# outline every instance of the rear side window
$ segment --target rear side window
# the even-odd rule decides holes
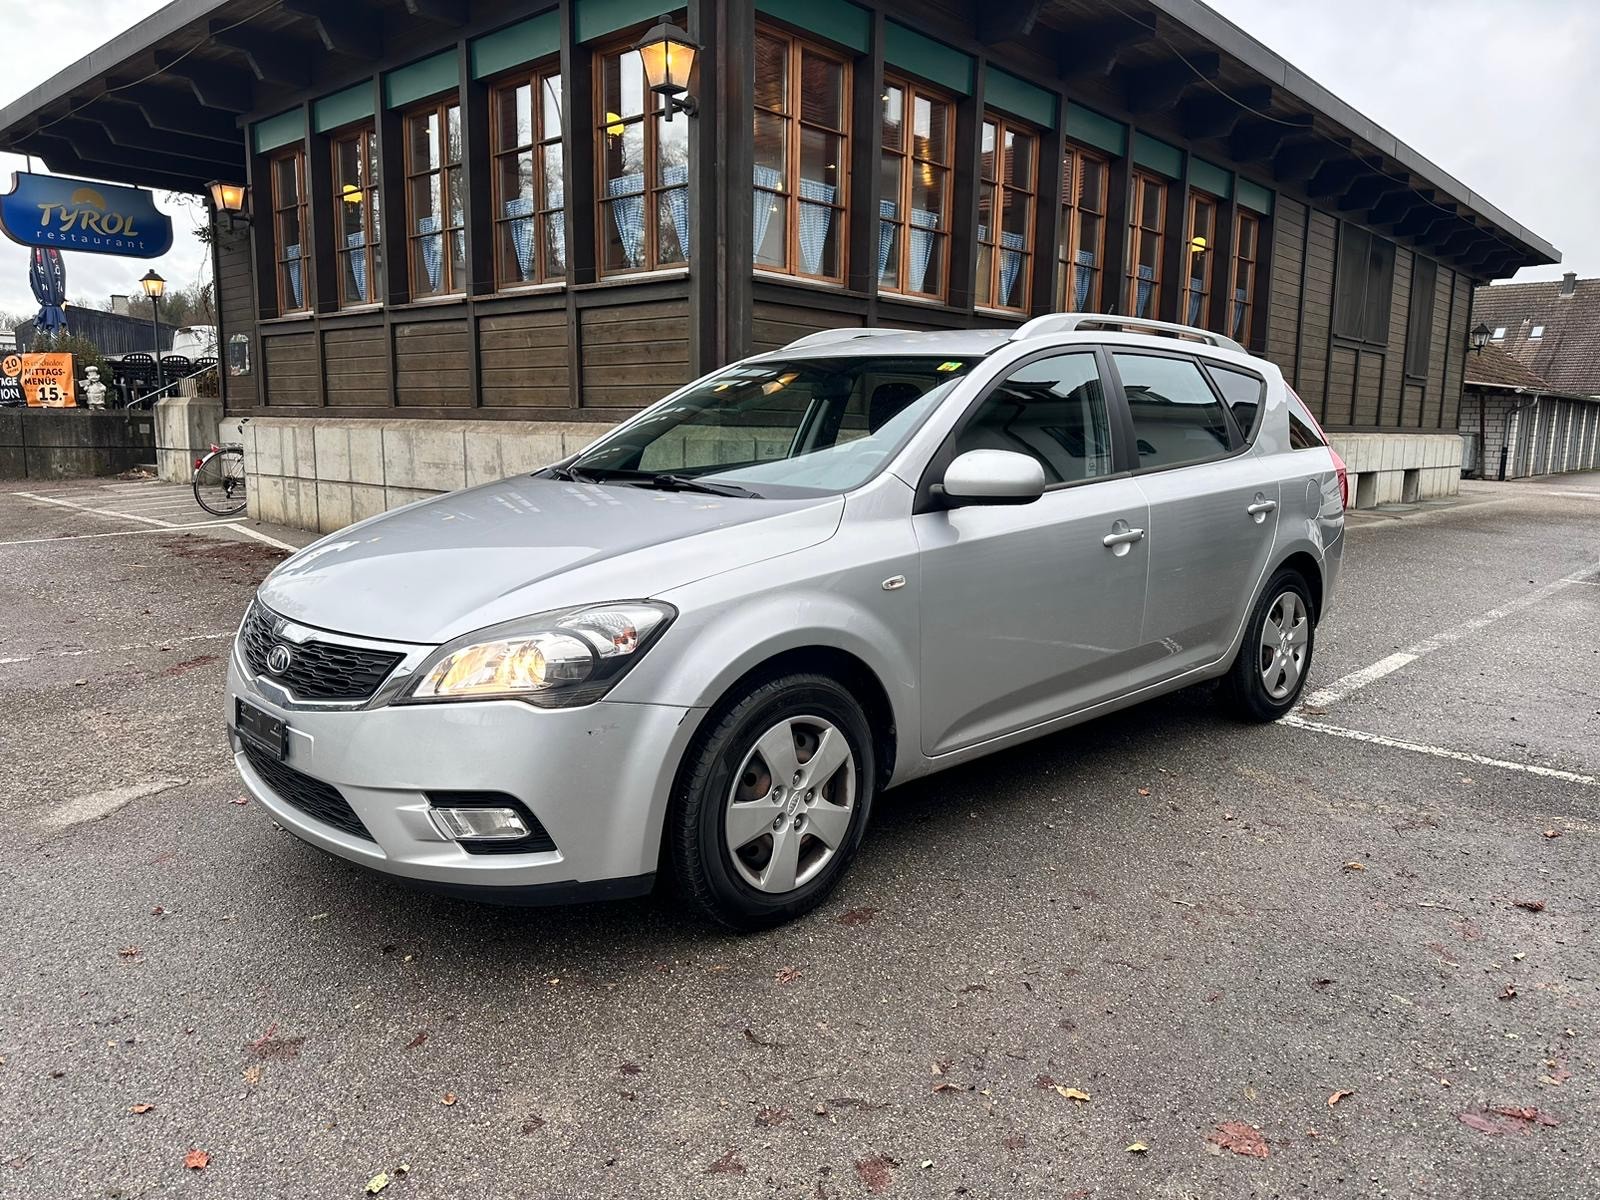
[[[1290,448],[1294,450],[1308,449],[1322,447],[1327,444],[1313,418],[1305,407],[1303,402],[1293,390],[1288,389],[1289,438]]]
[[[1223,395],[1236,424],[1248,443],[1253,438],[1265,395],[1265,383],[1259,376],[1214,364],[1208,364],[1208,370]]]
[[[1130,408],[1141,468],[1176,466],[1224,456],[1232,449],[1227,418],[1222,406],[1194,360],[1116,351],[1113,356]]]
[[[1047,356],[1019,367],[988,393],[956,439],[956,454],[976,449],[1001,449],[1029,455],[1039,461],[1049,484],[1069,483],[1106,475],[1112,472],[1111,442],[1104,394],[1094,354],[1081,352]]]

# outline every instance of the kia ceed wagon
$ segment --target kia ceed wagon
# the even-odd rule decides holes
[[[288,558],[262,584],[241,625],[230,662],[226,718],[235,761],[251,796],[297,837],[350,861],[436,889],[523,904],[641,894],[664,872],[693,909],[739,930],[769,926],[816,906],[846,871],[883,789],[1201,681],[1217,679],[1240,717],[1270,722],[1297,703],[1339,572],[1346,483],[1343,465],[1277,368],[1216,333],[1116,317],[1054,314],[1009,331],[826,330],[697,379],[551,468],[415,503],[335,532]]]

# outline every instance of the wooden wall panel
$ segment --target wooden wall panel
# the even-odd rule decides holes
[[[225,384],[227,409],[251,409],[258,403],[259,389],[260,348],[257,343],[255,287],[252,272],[249,233],[229,233],[225,227],[216,230],[216,299],[222,344],[217,352],[225,365],[228,361],[225,343],[235,335],[242,334],[249,339],[248,359],[251,369],[246,375],[228,375]]]
[[[1380,389],[1383,377],[1386,355],[1380,351],[1364,350],[1358,353],[1356,369],[1354,415],[1351,423],[1359,427],[1372,426],[1378,424],[1378,413]]]
[[[1423,429],[1438,429],[1442,420],[1445,365],[1450,353],[1447,344],[1451,301],[1450,293],[1451,271],[1441,268],[1437,275],[1432,327],[1432,336],[1427,383],[1420,424]]]
[[[1338,425],[1354,424],[1354,414],[1358,351],[1347,345],[1334,345],[1329,361],[1325,393],[1326,399],[1326,419],[1328,423]]]
[[[758,301],[753,308],[753,347],[757,353],[779,349],[798,338],[821,330],[859,326],[861,322],[857,315],[825,309],[803,307]]]
[[[570,404],[570,375],[569,352],[571,337],[566,308],[489,316],[479,319],[478,353],[482,404],[486,407],[523,407],[568,408]]]
[[[1303,316],[1304,327],[1300,341],[1300,394],[1318,415],[1330,423],[1342,424],[1348,421],[1349,403],[1353,387],[1353,361],[1350,365],[1351,386],[1343,392],[1344,405],[1334,402],[1325,367],[1329,357],[1337,236],[1337,220],[1328,214],[1313,209],[1310,219],[1306,250]]]
[[[321,406],[322,388],[315,335],[308,331],[268,336],[261,339],[262,356],[270,384],[266,399],[269,406]]]
[[[323,333],[323,354],[328,406],[381,407],[390,404],[389,383],[389,360],[386,335],[383,325],[325,329]]]
[[[396,402],[401,406],[447,407],[472,405],[471,370],[471,340],[467,320],[447,320],[398,323],[393,326],[396,395]]]
[[[1404,381],[1404,356],[1414,263],[1412,251],[1397,244],[1386,360],[1380,403],[1382,425],[1395,426],[1402,403]]]
[[[1468,329],[1472,291],[1471,279],[1458,273],[1450,272],[1454,280],[1454,298],[1445,342],[1435,350],[1445,358],[1446,369],[1441,420],[1443,428],[1448,430],[1457,428],[1462,390],[1462,382],[1469,337]]]
[[[690,379],[688,300],[666,300],[640,304],[623,304],[580,311],[581,404],[587,408],[628,409],[650,404]]]
[[[1258,282],[1258,314],[1265,313],[1268,358],[1278,365],[1287,380],[1294,381],[1298,364],[1297,345],[1300,324],[1301,274],[1305,243],[1306,207],[1280,194],[1272,220],[1272,259],[1269,276]],[[1268,284],[1270,291],[1263,295],[1260,283]]]

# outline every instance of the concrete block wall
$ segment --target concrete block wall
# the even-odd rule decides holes
[[[240,418],[225,419],[220,398],[203,398],[195,395],[193,380],[184,380],[180,385],[179,394],[158,400],[153,407],[155,424],[156,460],[158,478],[169,482],[188,483],[192,478],[194,462],[214,444],[242,442]]]
[[[1353,508],[1369,508],[1384,504],[1409,503],[1458,495],[1462,460],[1462,437],[1453,433],[1330,433],[1330,441],[1346,465]]]
[[[414,419],[364,420],[319,417],[315,418],[255,418],[245,424],[243,434],[249,490],[248,511],[252,519],[326,532],[432,495],[532,471],[579,450],[600,436],[609,426],[580,422],[443,421]]]
[[[1516,415],[1524,401],[1501,395],[1468,392],[1463,393],[1459,419],[1459,428],[1463,435],[1475,435],[1482,429],[1484,441],[1475,473],[1479,479],[1498,479],[1501,450],[1505,446],[1508,478],[1516,473],[1519,428],[1522,423]]]

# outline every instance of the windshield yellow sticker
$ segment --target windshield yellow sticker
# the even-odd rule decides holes
[[[958,361],[947,361],[940,364],[936,369],[940,372],[952,372],[962,369],[965,364]]]

